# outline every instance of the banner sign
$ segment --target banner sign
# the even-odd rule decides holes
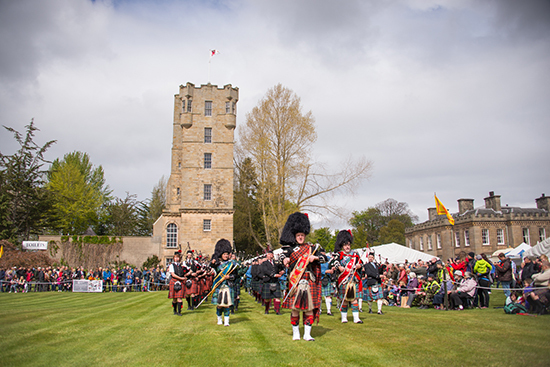
[[[103,282],[100,280],[73,280],[73,284],[72,291],[75,292],[102,292],[103,288]]]
[[[47,250],[48,246],[48,242],[46,241],[23,241],[22,244],[22,248],[28,250]]]

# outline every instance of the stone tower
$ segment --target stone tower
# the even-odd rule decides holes
[[[238,100],[238,88],[226,85],[222,88],[209,84],[198,87],[189,82],[185,85],[180,85],[179,94],[175,95],[171,171],[170,177],[167,184],[166,209],[154,225],[153,233],[161,247],[159,252],[164,263],[170,262],[174,252],[180,245],[184,251],[189,243],[192,249],[201,251],[203,255],[212,255],[217,240],[224,238],[233,241],[233,179],[234,171],[233,162],[234,130],[236,126],[236,104]]]

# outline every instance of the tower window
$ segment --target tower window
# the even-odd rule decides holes
[[[230,102],[226,102],[225,105],[226,110],[226,114],[232,113],[231,112],[231,104]]]
[[[460,235],[459,231],[456,231],[455,234],[455,247],[459,248],[461,246],[460,239]]]
[[[172,223],[169,223],[166,230],[167,231],[166,246],[169,248],[175,248],[177,247],[178,233],[178,229],[176,224]]]
[[[211,219],[204,219],[203,222],[203,231],[211,231]]]
[[[212,116],[212,101],[205,101],[205,116]]]
[[[212,129],[213,128],[208,127],[204,128],[204,143],[212,143]]]
[[[207,169],[211,169],[212,167],[212,153],[204,153],[204,168]]]
[[[189,99],[187,101],[187,111],[189,114],[192,110],[192,101],[193,100]]]
[[[469,247],[470,245],[469,232],[470,231],[466,230],[464,232],[464,243],[465,247]]]
[[[204,200],[208,201],[212,199],[212,185],[210,184],[204,184]]]
[[[442,248],[441,241],[441,234],[437,234],[437,249],[441,249]]]
[[[232,102],[232,114],[235,114],[236,112],[236,103],[234,102]]]

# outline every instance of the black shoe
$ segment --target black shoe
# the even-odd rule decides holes
[[[373,313],[371,308],[370,310],[369,308],[369,314],[372,314]]]
[[[356,321],[358,322],[354,322],[357,324],[363,324],[363,321],[361,320]]]
[[[383,312],[381,311],[376,312],[379,314],[377,315],[383,315]]]
[[[327,316],[333,316],[333,314],[329,312],[327,312]]]
[[[177,316],[182,316],[182,314],[180,313],[176,313]]]

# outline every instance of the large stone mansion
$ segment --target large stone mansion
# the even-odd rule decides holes
[[[474,208],[474,199],[458,199],[458,213],[452,214],[456,224],[451,225],[445,215],[437,215],[436,208],[428,208],[429,219],[425,222],[406,229],[405,234],[407,246],[413,249],[431,254],[443,259],[453,258],[462,252],[486,253],[490,256],[495,250],[516,247],[522,243],[526,243],[532,246],[545,239],[550,230],[550,197],[543,195],[536,199],[536,208],[525,208],[502,206],[500,196],[490,192],[483,207]]]

